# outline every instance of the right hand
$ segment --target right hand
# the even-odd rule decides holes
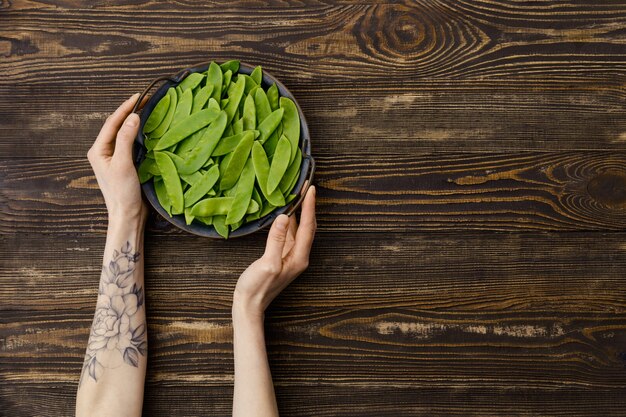
[[[300,225],[296,224],[295,215],[289,217],[283,214],[277,217],[270,230],[267,240],[265,252],[262,257],[250,265],[239,278],[235,290],[233,301],[233,311],[242,310],[249,314],[262,318],[265,310],[275,297],[308,267],[310,252],[316,229],[315,204],[315,187],[311,185],[303,202]]]

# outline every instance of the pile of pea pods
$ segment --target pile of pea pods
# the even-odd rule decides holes
[[[169,88],[166,95],[158,102],[144,124],[146,156],[138,168],[140,183],[152,180],[159,203],[170,216],[184,214],[187,224],[197,221],[213,227],[224,238],[244,224],[258,219],[291,202],[296,196],[291,193],[299,178],[302,155],[299,145],[300,121],[296,104],[287,97],[280,97],[275,83],[266,90],[261,86],[262,68],[257,66],[250,75],[239,74],[239,61],[229,61],[219,65],[213,61],[206,72],[190,74],[175,87]]]

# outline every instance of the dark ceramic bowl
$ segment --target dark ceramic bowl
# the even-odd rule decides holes
[[[273,84],[277,85],[280,95],[289,98],[296,104],[301,122],[301,132],[299,142],[303,157],[299,179],[291,193],[299,196],[288,205],[278,208],[269,214],[255,221],[245,224],[230,234],[229,238],[239,237],[251,234],[264,228],[271,224],[275,218],[281,214],[291,215],[301,204],[306,193],[305,184],[307,189],[313,178],[315,167],[315,163],[311,153],[311,148],[309,132],[306,120],[299,105],[294,97],[283,84],[263,69],[262,88],[267,89]],[[158,102],[166,93],[169,88],[177,85],[190,74],[196,72],[205,72],[211,63],[207,62],[184,70],[173,76],[161,77],[153,81],[142,93],[135,106],[135,112],[149,90],[159,82],[165,81],[148,100],[141,111],[139,132],[136,139],[134,149],[134,161],[137,167],[145,159],[146,150],[144,143],[145,137],[143,133],[143,127],[148,117]],[[153,181],[148,181],[142,185],[143,192],[149,202],[156,211],[168,221],[181,229],[197,235],[213,238],[222,239],[212,226],[208,226],[197,222],[187,225],[183,214],[170,217],[158,201],[154,187]],[[244,63],[240,63],[239,73],[250,74],[255,67]]]

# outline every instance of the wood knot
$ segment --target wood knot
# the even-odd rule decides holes
[[[608,208],[615,209],[626,209],[626,171],[621,171],[613,170],[601,173],[592,178],[587,185],[587,190],[589,194],[594,200]]]

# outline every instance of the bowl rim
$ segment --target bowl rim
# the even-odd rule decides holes
[[[306,191],[311,184],[315,169],[315,162],[311,154],[311,143],[307,121],[296,99],[286,86],[269,72],[263,69],[263,76],[261,85],[266,89],[275,83],[279,91],[279,96],[290,98],[296,106],[300,119],[300,134],[299,143],[303,159],[298,180],[291,193],[299,196],[292,202],[276,209],[264,217],[245,224],[233,232],[229,233],[228,239],[245,236],[259,231],[272,224],[275,219],[281,214],[291,215],[301,204]],[[145,96],[155,85],[162,81],[165,81],[148,99],[141,110],[140,117],[140,126],[134,142],[133,153],[133,158],[136,168],[144,160],[147,151],[144,145],[145,136],[143,132],[143,127],[148,117],[158,102],[166,93],[169,88],[177,85],[192,73],[206,71],[212,61],[208,61],[186,68],[171,76],[163,76],[152,81],[136,101],[135,112]],[[178,228],[196,235],[223,240],[224,238],[217,233],[214,227],[194,222],[187,225],[183,214],[170,216],[158,201],[154,187],[154,182],[150,180],[141,185],[143,194],[155,211],[166,220]],[[250,75],[255,67],[243,61],[239,61],[239,69],[237,73]]]

